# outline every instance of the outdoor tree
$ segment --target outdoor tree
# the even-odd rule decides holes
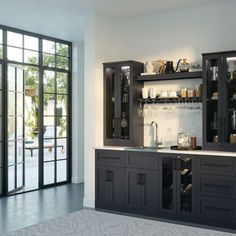
[[[38,67],[34,66],[24,67],[25,79],[25,84],[26,96],[30,96],[32,100],[33,107],[30,113],[29,119],[26,121],[26,125],[32,129],[33,133],[37,133],[38,129],[39,101],[38,93],[39,79],[39,71]],[[54,99],[54,94],[57,93],[62,94],[57,96],[57,102],[56,106],[60,106],[61,104],[66,103],[67,96],[63,94],[67,94],[67,84],[68,82],[67,73],[61,72],[57,72],[55,73],[46,69],[45,71],[43,80],[44,84],[44,108],[46,107],[50,99]],[[57,42],[56,49],[56,54],[51,54],[43,53],[43,65],[47,67],[54,67],[64,69],[68,69],[68,46],[63,44],[58,44]],[[59,116],[57,120],[61,129],[61,133],[66,130],[66,120]],[[33,65],[38,63],[38,58],[34,57],[28,58],[28,63]],[[32,131],[30,136],[32,137]],[[54,79],[56,75],[56,80]]]

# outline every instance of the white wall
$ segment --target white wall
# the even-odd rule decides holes
[[[72,120],[72,176],[72,183],[80,183],[84,182],[84,115],[83,117],[84,111],[84,44],[79,42],[73,42],[73,49],[72,56],[73,54],[72,63]]]
[[[87,108],[85,108],[85,192],[84,206],[90,207],[94,207],[95,198],[95,179],[94,175],[95,169],[95,163],[93,146],[97,145],[101,145],[103,140],[102,89],[102,79],[101,62],[107,61],[124,60],[132,59],[144,62],[147,60],[166,59],[176,61],[180,58],[186,57],[191,62],[201,62],[201,53],[206,52],[236,49],[236,27],[234,18],[236,6],[236,2],[230,2],[211,5],[202,7],[198,7],[175,11],[166,12],[161,14],[125,19],[116,20],[103,18],[102,20],[95,17],[94,24],[93,33],[87,34],[87,38],[85,38],[85,48],[93,50],[96,55],[94,55],[89,51],[91,63],[87,59],[85,50],[85,61],[87,70],[87,75],[85,75],[85,83],[88,83],[85,87],[85,99]],[[171,128],[171,132],[175,133],[176,126]],[[146,138],[149,138],[148,130],[145,130]],[[93,48],[89,47],[91,42]],[[95,56],[95,61],[91,57]],[[94,37],[92,40],[88,37]],[[95,91],[98,91],[94,97]],[[162,134],[167,131],[161,131]],[[193,87],[193,84],[188,85]]]

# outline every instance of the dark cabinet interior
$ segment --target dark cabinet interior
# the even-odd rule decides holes
[[[141,93],[142,85],[141,83],[137,82],[137,78],[143,71],[143,63],[132,61],[125,61],[119,62],[104,63],[104,145],[121,145],[125,146],[138,145],[143,145],[143,134],[142,119],[137,115],[138,103],[138,99]]]
[[[221,52],[219,53],[211,53],[203,54],[203,86],[204,84],[203,101],[203,145],[205,149],[226,150],[236,150],[236,52]]]

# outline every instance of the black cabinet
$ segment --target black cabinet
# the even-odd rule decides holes
[[[142,213],[150,215],[154,215],[157,213],[158,205],[158,158],[157,153],[147,152],[143,152],[127,151],[125,156],[126,162],[126,176],[125,180],[126,184],[126,208],[138,213]]]
[[[143,63],[132,61],[125,61],[119,62],[104,63],[104,145],[120,145],[122,146],[143,145],[143,119],[138,116],[137,112],[139,104],[138,98],[141,96],[142,83],[138,82],[137,78],[143,71]]]
[[[208,224],[216,224],[227,227],[227,226],[232,227],[236,222],[236,162],[235,158],[226,157],[218,156],[196,156],[196,188],[197,218],[203,221]]]
[[[190,215],[188,216],[194,215],[195,208],[194,201],[194,171],[193,164],[194,160],[191,156],[187,155],[165,154],[158,154],[161,162],[160,175],[161,182],[160,187],[161,191],[160,202],[160,210],[165,214],[176,215]]]
[[[231,52],[224,52],[203,54],[203,145],[205,149],[220,150],[236,150],[236,50]]]
[[[157,171],[152,170],[138,169],[134,169],[128,168],[130,169],[126,169],[126,200],[127,208],[133,210],[137,210],[138,213],[142,212],[152,214],[156,214],[158,206],[158,175]]]
[[[161,217],[224,227],[235,228],[236,220],[236,159],[232,157],[215,156],[183,155],[172,153],[141,152],[133,151],[96,150],[95,205],[96,208],[112,210],[145,215]]]
[[[124,185],[125,181],[124,156],[124,152],[122,151],[98,150],[95,151],[96,156],[95,179],[96,190],[95,193],[95,201],[96,207],[100,207],[111,208],[123,206],[125,202],[125,189]]]

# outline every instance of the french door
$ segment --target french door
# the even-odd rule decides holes
[[[18,191],[24,187],[25,177],[24,179],[25,173],[24,175],[25,170],[24,165],[25,165],[24,158],[25,158],[24,153],[24,71],[21,69],[13,65],[8,65],[7,71],[8,81],[7,101],[8,105],[8,119],[7,123],[8,131],[8,145],[7,156],[8,190],[8,194]]]
[[[0,196],[4,196],[61,184],[69,183],[71,176],[71,73],[72,44],[66,41],[36,34],[15,29],[0,25]]]

